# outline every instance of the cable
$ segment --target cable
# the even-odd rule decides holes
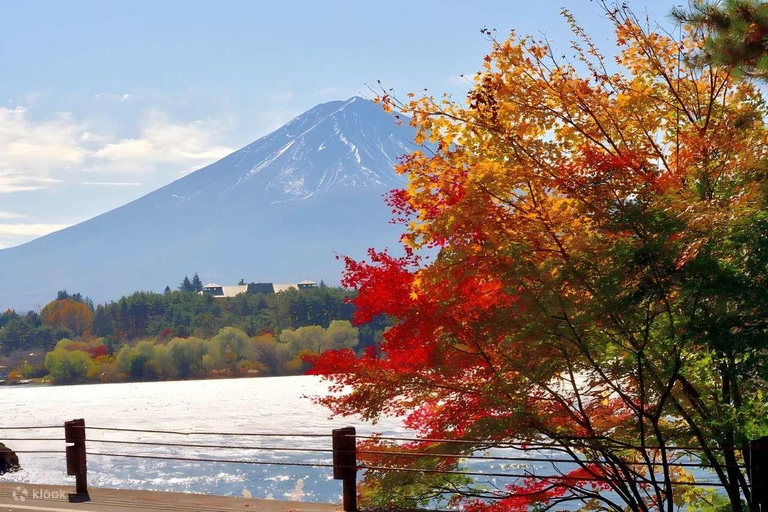
[[[66,438],[30,438],[8,437],[2,437],[1,440],[4,441],[60,441],[64,442]]]
[[[320,438],[331,438],[332,434],[303,434],[281,433],[243,433],[221,432],[187,432],[164,430],[154,430],[123,428],[101,427],[86,426],[82,427],[76,426],[75,428],[85,428],[89,430],[117,431],[122,432],[156,433],[161,434],[183,435],[187,436],[194,435],[207,435],[230,436],[243,436],[266,437],[297,437]]]
[[[99,439],[89,439],[85,442],[90,443],[94,442],[99,443],[124,444],[129,445],[144,445],[157,446],[180,447],[205,448],[228,449],[262,450],[281,451],[330,453],[334,453],[332,449],[308,448],[295,448],[283,447],[261,446],[221,445],[200,444],[192,443],[168,443],[140,441],[105,440]]]
[[[206,462],[229,463],[261,465],[286,466],[307,467],[328,467],[333,468],[334,464],[316,463],[302,463],[280,462],[255,461],[243,460],[235,460],[200,458],[187,458],[147,455],[125,454],[87,452],[86,455],[96,456],[117,457],[132,458],[166,460],[192,462]]]
[[[67,452],[63,450],[13,450],[14,453],[35,454],[64,454]]]
[[[424,452],[399,452],[358,450],[354,453],[361,454],[388,455],[393,456],[399,456],[447,458],[454,458],[472,460],[491,460],[521,462],[537,462],[566,463],[575,464],[580,462],[585,463],[611,463],[608,461],[598,461],[567,459],[556,459],[529,457],[531,458],[521,457],[487,456],[443,454],[435,454]],[[670,467],[692,467],[709,468],[709,465],[697,463],[671,462],[667,463],[659,462],[653,462],[647,463],[643,461],[634,463],[626,461],[620,461],[624,464],[629,465],[644,465],[661,466],[666,465]],[[735,467],[746,468],[746,465],[723,465],[720,467]]]
[[[471,476],[504,477],[502,478],[531,478],[539,480],[563,480],[582,481],[599,482],[618,481],[618,479],[614,479],[595,477],[581,477],[562,475],[563,476],[522,474],[498,473],[470,472],[447,470],[435,470],[416,468],[397,468],[378,466],[359,466],[359,469],[381,471],[404,472],[415,472],[441,474],[451,474]],[[725,484],[717,482],[695,482],[673,481],[671,485],[700,486],[725,487]]]
[[[0,426],[0,430],[21,430],[40,429],[44,429],[63,428],[63,425],[55,425],[51,426]]]
[[[611,481],[611,479],[595,477],[580,477],[564,475],[560,476],[548,475],[517,474],[503,473],[471,472],[448,470],[435,470],[416,468],[408,468],[359,465],[355,469],[364,470],[399,472],[414,472],[440,474],[450,474],[470,476],[511,478],[522,478],[542,480],[566,480],[592,482]],[[311,463],[268,462],[264,461],[234,460],[199,458],[189,458],[128,454],[103,453],[87,452],[87,455],[96,456],[116,457],[196,462],[234,463],[241,464],[286,466],[297,467],[334,467],[334,464]],[[724,484],[715,482],[694,482],[672,481],[671,485],[724,487]]]
[[[580,448],[593,448],[588,444],[556,443],[552,442],[548,443],[526,442],[494,442],[486,440],[476,439],[448,439],[392,437],[357,435],[347,434],[346,437],[354,437],[358,439],[388,440],[395,441],[444,443],[482,445],[491,447],[508,448],[522,447],[526,449],[555,448],[565,447]],[[655,450],[661,450],[663,447],[655,446],[644,446],[626,445],[610,440],[596,440],[595,441],[603,442],[616,445],[610,448],[616,449]],[[675,450],[702,451],[704,448],[700,446],[664,446],[663,450]],[[741,447],[712,447],[711,450],[725,450],[742,451]]]

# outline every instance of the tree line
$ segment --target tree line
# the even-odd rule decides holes
[[[42,349],[49,350],[53,348],[58,340],[80,336],[89,329],[93,318],[94,305],[90,299],[78,293],[71,295],[65,291],[60,291],[55,299],[38,312],[32,311],[25,313],[18,313],[13,310],[9,309],[0,315],[0,354],[7,354],[16,350]]]
[[[319,353],[328,348],[348,348],[361,352],[374,345],[387,324],[383,317],[356,327],[350,324],[356,307],[350,302],[356,293],[342,288],[322,286],[301,290],[292,288],[278,293],[264,294],[243,294],[230,298],[215,298],[190,289],[183,291],[166,289],[164,293],[136,292],[111,302],[96,305],[87,297],[62,291],[39,311],[19,313],[9,309],[0,316],[0,355],[21,357],[16,376],[40,377],[49,373],[55,382],[67,383],[88,380],[114,381],[246,375],[275,375],[299,373],[307,368],[302,358],[309,353]],[[31,350],[47,353],[44,363],[29,364],[26,357]]]
[[[74,340],[62,338],[45,358],[44,369],[56,383],[144,381],[197,378],[214,378],[240,376],[288,375],[304,373],[309,367],[305,359],[328,350],[355,349],[359,343],[359,329],[346,320],[333,320],[327,328],[316,325],[284,330],[279,334],[264,332],[251,337],[242,329],[235,327],[224,327],[209,339],[197,337],[158,337],[140,340],[134,343],[114,344],[110,338],[98,338]],[[39,370],[33,367],[26,367],[22,370],[39,374]]]

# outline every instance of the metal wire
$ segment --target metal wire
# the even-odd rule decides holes
[[[608,482],[617,479],[612,479],[596,477],[580,477],[564,475],[536,475],[528,473],[522,474],[480,472],[445,470],[435,470],[427,469],[358,465],[355,469],[396,472],[414,472],[440,474],[450,474],[470,476],[512,478],[518,479],[522,478],[542,480],[563,480],[593,482]],[[282,466],[305,467],[334,467],[334,464],[314,463],[274,462],[227,459],[193,458],[146,455],[87,452],[87,455],[96,456],[116,457],[146,459],[165,460],[188,462],[203,462],[226,463]],[[715,482],[694,482],[672,481],[671,485],[724,487],[724,484]],[[337,464],[337,468],[343,468]]]
[[[497,473],[445,470],[435,470],[416,468],[384,467],[385,466],[368,466],[364,465],[357,468],[362,469],[380,471],[403,472],[413,472],[443,474],[451,474],[471,476],[501,477],[506,478],[531,478],[539,480],[566,480],[577,481],[602,482],[619,481],[619,479],[615,479],[595,477],[582,477],[563,475],[547,475],[523,474]],[[671,485],[696,486],[725,487],[724,484],[717,482],[697,482],[671,481]]]
[[[149,455],[108,453],[86,452],[86,455],[97,456],[149,459],[195,462],[205,462],[228,463],[262,465],[285,466],[310,467],[328,467],[333,468],[334,464],[318,463],[273,462],[244,460],[226,459],[194,458],[174,457]]]
[[[397,452],[370,450],[358,450],[354,453],[361,454],[367,454],[397,456],[416,457],[456,458],[458,459],[500,461],[525,462],[537,462],[566,463],[575,464],[580,462],[587,463],[610,463],[610,461],[598,461],[567,459],[560,459],[528,457],[484,456],[480,455],[444,454],[436,454],[425,452]],[[699,463],[671,462],[653,462],[647,463],[644,461],[634,463],[627,461],[621,461],[627,465],[644,465],[678,467],[690,467],[709,468],[713,466]],[[746,468],[746,465],[740,465],[721,465],[721,467],[733,467]]]
[[[446,458],[452,458],[470,460],[504,461],[513,462],[523,462],[527,463],[536,462],[575,464],[582,462],[588,463],[593,461],[579,461],[572,459],[555,459],[543,457],[515,457],[484,455],[447,454],[436,454],[425,452],[396,452],[372,450],[357,450],[351,453],[391,456]],[[132,441],[97,439],[89,439],[88,442],[114,444],[171,447],[206,448],[244,450],[279,451],[296,452],[333,453],[333,449],[311,448],[302,448],[267,446],[219,445],[192,443],[171,443],[140,441]],[[685,467],[708,468],[712,466],[699,463],[669,462],[665,465],[672,467]],[[663,462],[650,462],[650,466],[663,466]],[[744,468],[744,465],[726,465],[722,467],[735,467]],[[340,452],[349,453],[345,449]],[[646,464],[644,461],[636,464]]]
[[[54,425],[50,426],[0,426],[0,430],[21,430],[42,429],[46,429],[63,428],[63,425]]]
[[[288,433],[254,433],[250,432],[246,433],[228,432],[188,432],[165,430],[134,429],[130,428],[97,427],[91,426],[75,426],[75,428],[85,428],[88,430],[95,430],[110,431],[127,432],[152,433],[178,435],[186,435],[184,436],[196,435],[240,436],[265,437],[296,437],[319,438],[331,438],[332,434],[310,434]]]
[[[584,448],[590,447],[587,443],[522,442],[518,441],[496,442],[480,439],[448,439],[426,438],[388,437],[364,435],[346,435],[360,439],[388,440],[395,441],[445,443],[481,445],[502,448],[513,448],[532,449],[565,447]],[[92,430],[180,435],[188,436],[198,435],[238,436],[261,437],[295,437],[318,438],[331,438],[332,434],[293,433],[215,432],[188,432],[169,430],[160,430],[91,426],[77,426],[73,428],[84,428]],[[662,450],[660,446],[642,446],[626,445],[610,440],[600,440],[606,443],[615,445],[615,448],[620,448],[640,450]],[[702,446],[665,446],[664,450],[702,451]],[[742,451],[741,447],[713,447],[714,450],[726,450]]]
[[[358,450],[357,453],[375,455],[416,457],[456,458],[472,460],[523,462],[578,463],[572,459],[560,459],[479,455],[453,454],[437,454],[425,452],[392,452],[380,450]],[[260,450],[302,452],[333,453],[332,449],[306,448],[298,448],[267,446],[260,447],[236,445],[215,445],[191,443],[167,443],[143,441],[130,441],[95,439],[88,439],[89,442],[136,445],[180,447],[226,449]],[[225,435],[220,433],[204,432],[187,433],[176,431],[147,430],[101,427],[85,427],[95,430],[179,434],[184,435]],[[65,441],[65,438],[41,438],[3,437],[9,441]],[[709,464],[676,462],[666,464],[672,467],[688,467],[711,468]],[[243,435],[274,437],[294,437],[277,433],[231,433],[227,435]],[[396,437],[354,436],[357,438],[391,440],[415,440],[410,438]],[[477,444],[472,440],[454,440],[420,439],[425,442],[448,442]],[[511,446],[516,445],[525,446],[529,449],[538,449],[527,443],[506,443]],[[296,434],[296,436],[329,437],[324,434]],[[747,468],[745,465],[726,465],[725,467]],[[660,462],[651,462],[650,465],[664,465]],[[549,446],[542,443],[541,447]]]
[[[531,451],[552,448],[591,448],[589,444],[542,442],[495,442],[479,439],[457,439],[413,438],[393,436],[348,435],[360,439],[422,443],[466,444]],[[379,466],[375,465],[358,465],[355,469],[388,472],[413,472],[502,478],[597,482],[609,482],[617,479],[597,477],[585,477],[562,475],[537,475],[526,472],[521,474]],[[116,453],[86,452],[88,456],[96,456],[193,462],[225,463],[273,466],[339,468],[343,466],[326,463],[278,462],[254,460],[179,457],[170,456]],[[191,436],[200,435],[295,438],[330,438],[331,434],[255,432],[186,432],[174,430],[161,430],[92,426],[76,427],[98,431],[126,432]],[[574,459],[555,459],[543,457],[516,457],[485,455],[439,454],[424,452],[410,452],[404,453],[379,450],[357,450],[356,454],[415,457],[449,458],[530,463],[535,462],[574,464],[581,462]],[[87,439],[91,443],[197,448],[333,453],[332,449],[231,445],[218,445],[191,443],[168,443],[145,441],[128,441],[105,439]],[[660,446],[638,446],[626,445],[610,440],[595,440],[618,449],[651,450],[661,450]],[[0,430],[29,430],[62,428],[61,424],[38,426],[1,426]],[[671,485],[713,487],[726,487],[720,482],[702,482],[672,481]],[[65,438],[37,438],[9,437],[2,440],[17,441],[65,441]],[[702,451],[702,446],[669,446],[662,448],[671,451]],[[19,450],[15,453],[34,454],[66,454],[61,450]],[[666,464],[671,467],[687,467],[710,468],[708,464],[676,462]],[[743,451],[739,447],[716,447],[715,450],[726,450]],[[746,465],[726,465],[730,467],[746,468]],[[664,464],[660,462],[650,462],[651,466]]]
[[[308,452],[327,453],[333,453],[333,449],[309,448],[276,447],[272,446],[254,446],[232,445],[219,445],[188,443],[168,443],[141,441],[127,441],[117,440],[95,439],[88,439],[87,442],[133,445],[165,446],[172,447],[210,448],[221,449],[267,450],[274,451]]]
[[[67,452],[63,450],[14,450],[13,449],[14,453],[35,454],[64,454]]]
[[[505,442],[495,442],[479,439],[452,439],[418,438],[372,436],[347,434],[346,437],[354,437],[358,439],[388,440],[395,441],[443,443],[452,444],[466,444],[481,445],[502,448],[511,448],[522,447],[526,449],[555,448],[567,447],[578,448],[591,448],[587,443],[567,443],[519,442],[515,441]],[[703,451],[702,446],[667,446],[663,447],[657,446],[644,446],[626,445],[610,440],[595,440],[615,445],[611,448],[617,449],[654,450],[672,450]],[[727,450],[742,451],[741,447],[712,447],[711,450]]]
[[[383,436],[349,435],[361,439],[370,439],[415,442],[449,443],[458,444],[478,444],[496,447],[521,447],[537,449],[541,447],[590,447],[586,444],[543,442],[521,442],[517,441],[503,442],[493,442],[482,439],[460,439],[412,438],[392,436]],[[264,433],[242,432],[187,432],[168,430],[159,430],[92,426],[74,426],[74,428],[83,428],[95,430],[183,435],[187,436],[192,435],[248,436],[261,437],[293,437],[324,438],[333,437],[329,434],[293,433]],[[51,425],[33,426],[26,425],[22,426],[0,426],[0,430],[26,430],[63,428],[63,425]],[[617,448],[656,450],[663,448],[659,446],[629,446],[610,440],[599,440],[611,444],[615,444]],[[670,450],[683,450],[702,451],[702,446],[666,446],[662,449]],[[742,447],[714,447],[711,449],[742,451]],[[27,440],[20,438],[5,438],[11,440]],[[28,439],[32,440],[49,440],[47,439]]]
[[[0,437],[0,440],[5,441],[61,441],[65,441],[65,438],[34,438],[12,437]]]
[[[516,457],[485,455],[448,454],[439,454],[424,452],[396,452],[373,450],[357,450],[351,453],[360,454],[381,455],[393,457],[401,456],[413,457],[451,458],[470,460],[521,462],[527,463],[536,462],[574,464],[581,462],[589,463],[594,461],[567,459],[556,459],[544,457]],[[311,448],[301,448],[270,446],[219,445],[192,443],[170,443],[143,441],[133,441],[98,439],[89,439],[88,442],[114,444],[171,447],[206,448],[244,450],[279,451],[295,452],[334,453],[333,449]],[[684,467],[707,468],[712,466],[699,463],[669,462],[665,465],[672,467]],[[663,462],[651,462],[647,465],[656,466],[663,466]],[[734,467],[745,468],[745,465],[723,465],[723,467]],[[350,451],[342,450],[338,452],[349,453]],[[646,465],[643,461],[636,464]],[[631,461],[626,463],[632,465]]]

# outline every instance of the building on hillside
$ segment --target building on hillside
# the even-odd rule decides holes
[[[266,294],[275,293],[274,285],[271,283],[251,283],[247,285],[246,293],[259,293]]]
[[[224,296],[223,286],[218,284],[214,282],[211,282],[203,287],[202,294],[208,295],[219,296]]]
[[[309,288],[317,287],[318,283],[315,282],[307,279],[306,279],[296,284],[296,287],[300,290],[301,290]]]
[[[258,293],[267,294],[278,293],[292,289],[302,290],[315,287],[318,284],[309,280],[305,280],[299,283],[293,284],[253,283],[243,285],[222,285],[212,282],[204,286],[201,294],[208,295],[218,298],[231,298],[244,293],[250,293],[254,294]]]

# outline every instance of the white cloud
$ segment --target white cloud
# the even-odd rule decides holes
[[[0,237],[15,236],[42,236],[65,228],[69,226],[68,224],[31,223],[10,224],[6,223],[0,223]]]
[[[0,194],[26,191],[39,190],[45,188],[51,184],[62,182],[60,180],[43,176],[38,176],[20,173],[15,173],[11,171],[0,171]]]
[[[129,101],[127,100],[131,99],[135,96],[128,93],[117,94],[111,93],[104,93],[100,94],[94,94],[95,98],[99,99],[103,98],[117,101],[122,102]]]
[[[74,119],[69,113],[59,114],[47,119],[34,119],[25,107],[10,108],[0,107],[0,194],[39,190],[63,182],[79,183],[83,185],[96,185],[137,186],[136,181],[125,178],[136,173],[165,172],[170,179],[182,170],[186,172],[226,156],[233,150],[216,142],[227,127],[213,120],[174,122],[164,113],[152,109],[141,120],[136,136],[131,138],[117,138],[98,126]],[[93,179],[100,174],[105,177],[123,173],[122,179]],[[131,95],[123,94],[125,100]]]
[[[15,193],[26,194],[24,201],[38,202],[34,220],[13,212],[0,211],[0,248],[14,246],[68,226],[61,223],[60,205],[66,203],[68,208],[77,203],[88,204],[88,198],[98,194],[100,200],[114,197],[116,202],[122,201],[145,184],[159,185],[200,168],[232,152],[230,148],[220,142],[234,121],[218,122],[210,119],[195,121],[179,121],[158,110],[136,112],[134,119],[117,123],[110,117],[79,118],[67,113],[42,115],[34,108],[0,106],[0,205],[13,210],[3,198]],[[103,96],[112,101],[131,103],[137,97],[125,93]],[[132,132],[118,136],[114,131],[135,125]]]
[[[82,165],[90,150],[82,144],[81,139],[86,125],[75,120],[68,113],[58,114],[48,119],[38,120],[30,118],[28,109],[22,107],[8,108],[0,107],[0,194],[39,190],[60,182],[66,173]]]
[[[212,120],[196,121],[184,124],[173,124],[163,112],[151,111],[147,115],[139,137],[124,139],[117,142],[108,144],[93,153],[93,158],[111,162],[119,162],[119,170],[131,169],[135,171],[153,170],[152,166],[159,164],[184,164],[215,161],[231,153],[233,149],[225,146],[215,145],[214,140],[223,130],[222,124]]]
[[[20,106],[13,109],[0,107],[0,173],[35,173],[46,172],[56,168],[64,168],[83,163],[88,151],[79,144],[79,138],[84,129],[83,125],[73,120],[69,114],[60,114],[52,119],[37,121],[30,120],[27,115],[28,110]]]
[[[83,185],[90,186],[118,186],[122,187],[124,186],[128,187],[133,186],[140,186],[144,183],[136,182],[99,182],[87,181],[82,183]]]
[[[70,224],[52,223],[8,223],[0,222],[0,249],[19,245],[41,236],[63,229],[70,226]],[[0,219],[4,219],[13,220],[26,217],[27,216],[16,216],[16,214],[8,214],[11,216],[4,216],[6,212],[0,212]]]
[[[29,216],[13,212],[6,212],[0,211],[0,219],[3,220],[19,219],[26,218]]]

